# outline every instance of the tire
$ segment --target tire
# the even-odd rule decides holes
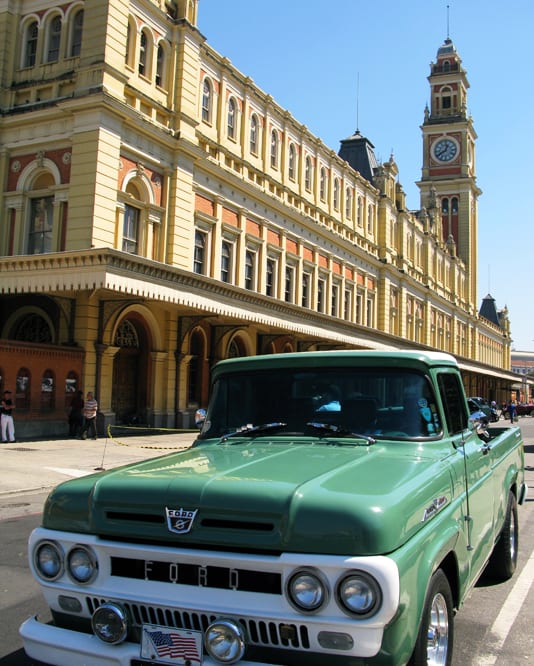
[[[519,534],[517,503],[515,495],[511,492],[509,492],[508,500],[504,524],[501,532],[492,552],[487,569],[487,574],[493,579],[501,582],[507,580],[512,577],[516,569],[517,561]]]
[[[425,599],[422,617],[414,650],[408,666],[450,666],[452,661],[454,630],[453,607],[453,601],[451,589],[447,578],[442,569],[438,569],[431,578]]]

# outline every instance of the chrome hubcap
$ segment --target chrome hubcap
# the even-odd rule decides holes
[[[449,624],[449,620],[446,602],[444,596],[438,593],[432,600],[427,638],[427,662],[428,666],[444,666],[447,662]]]

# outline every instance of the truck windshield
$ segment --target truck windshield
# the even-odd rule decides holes
[[[334,425],[343,430],[379,438],[438,438],[442,429],[435,398],[430,382],[423,374],[413,370],[384,368],[335,368],[314,369],[276,368],[258,371],[233,372],[220,376],[214,385],[209,408],[199,439],[222,438],[229,434],[267,424],[284,424],[275,430],[278,436],[301,434],[320,436],[312,424],[317,422]],[[272,432],[268,428],[265,432],[272,436]]]

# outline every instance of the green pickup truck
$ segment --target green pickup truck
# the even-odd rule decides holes
[[[454,357],[436,352],[329,351],[224,360],[215,367],[208,411],[200,410],[201,432],[190,449],[63,483],[47,499],[41,526],[30,535],[29,564],[45,595],[54,622],[47,624],[30,617],[20,629],[28,656],[56,666],[137,666],[161,664],[216,666],[223,664],[345,666],[380,664],[448,665],[452,660],[455,613],[484,570],[496,580],[509,579],[516,566],[518,542],[518,506],[526,499],[523,444],[519,427],[483,429],[470,419],[460,373]]]

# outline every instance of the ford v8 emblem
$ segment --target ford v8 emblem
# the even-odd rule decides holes
[[[167,523],[169,531],[179,534],[187,534],[191,529],[198,510],[186,510],[182,508],[178,509],[170,509],[166,507],[166,511]]]

